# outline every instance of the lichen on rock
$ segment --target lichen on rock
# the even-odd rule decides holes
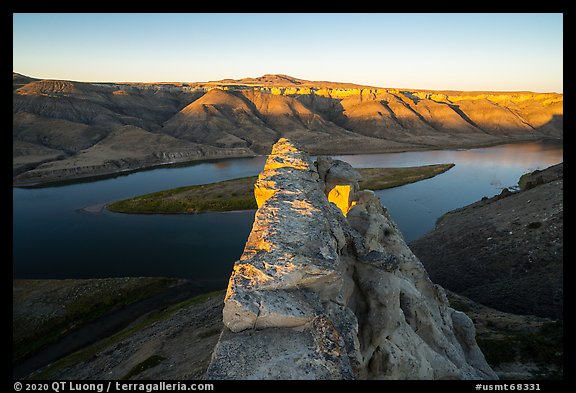
[[[398,228],[372,191],[359,191],[360,176],[348,163],[320,156],[316,162],[289,140],[282,138],[275,144],[254,189],[259,208],[243,254],[235,264],[228,286],[223,313],[224,328],[205,376],[209,379],[498,379],[476,344],[474,327],[467,315],[451,309],[443,289],[431,282],[423,266],[407,246]]]

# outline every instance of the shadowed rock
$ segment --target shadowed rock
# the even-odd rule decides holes
[[[209,379],[497,379],[476,343],[474,325],[465,314],[450,308],[444,290],[431,282],[423,266],[407,246],[398,228],[373,192],[357,192],[359,176],[349,165],[337,160],[321,159],[314,166],[309,156],[283,137],[275,145],[254,188],[259,208],[243,254],[235,264],[228,286],[223,313],[224,328],[205,377]],[[332,204],[327,197],[336,186],[348,187],[347,203]]]

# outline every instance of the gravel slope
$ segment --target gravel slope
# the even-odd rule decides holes
[[[563,319],[563,163],[557,165],[523,178],[522,183],[531,185],[520,192],[503,191],[500,195],[480,201],[448,213],[440,219],[435,229],[421,238],[410,243],[410,247],[423,263],[434,282],[485,305],[504,311]]]

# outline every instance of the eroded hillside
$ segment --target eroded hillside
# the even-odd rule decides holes
[[[266,153],[279,137],[287,137],[300,143],[313,154],[362,153],[475,146],[548,137],[561,139],[563,135],[563,95],[554,93],[422,91],[371,87],[345,83],[307,81],[283,75],[266,75],[256,78],[195,83],[90,83],[36,79],[13,73],[13,171],[15,184],[31,184],[112,173],[163,164],[213,158],[249,156]]]

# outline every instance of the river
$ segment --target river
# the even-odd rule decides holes
[[[181,167],[163,167],[105,179],[39,188],[13,188],[13,278],[89,278],[135,276],[164,276],[189,278],[207,288],[224,287],[230,274],[233,263],[241,254],[252,225],[254,211],[189,215],[126,215],[96,209],[91,214],[83,208],[173,187],[213,182],[258,174],[263,168],[265,156],[202,163]],[[430,179],[377,193],[401,229],[407,241],[414,240],[433,228],[437,218],[446,212],[500,192],[504,187],[514,187],[522,174],[549,166],[563,161],[563,147],[561,143],[529,142],[474,149],[428,151],[362,155],[334,156],[358,167],[400,167],[453,162],[457,165],[447,172]]]

